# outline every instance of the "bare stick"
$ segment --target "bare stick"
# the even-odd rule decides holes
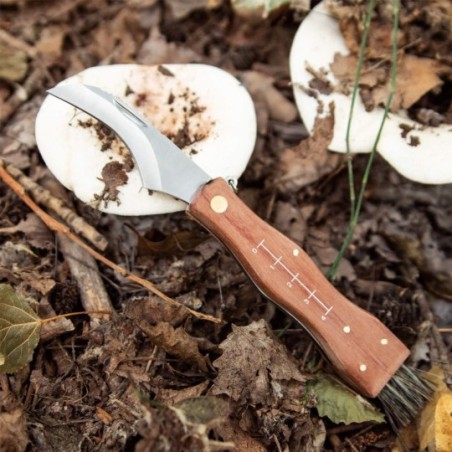
[[[60,247],[69,265],[72,275],[77,282],[80,292],[82,305],[86,311],[103,311],[112,312],[114,310],[99,273],[95,259],[84,249],[72,241],[65,235],[57,232],[57,236]],[[90,314],[91,322],[98,323],[100,318],[109,318],[106,315]]]
[[[4,162],[5,169],[30,193],[36,202],[52,210],[63,220],[72,227],[75,232],[82,236],[95,246],[102,251],[109,245],[107,239],[81,217],[77,215],[74,211],[66,206],[61,199],[57,198],[48,190],[42,187],[25,175],[20,170],[10,163]]]
[[[11,95],[7,101],[1,105],[0,112],[0,127],[2,127],[7,121],[17,110],[23,103],[27,100],[43,85],[43,81],[46,77],[43,71],[40,67],[35,67],[21,87],[17,88],[13,95]]]
[[[62,318],[58,317],[53,323],[49,322],[45,324],[43,323],[41,327],[40,338],[41,341],[46,342],[59,336],[63,334],[74,330],[75,328],[73,324],[70,320],[66,318]],[[47,300],[46,298],[43,298],[40,303],[40,310],[39,312],[40,316],[49,316],[53,318],[57,315],[56,314],[53,308]]]
[[[434,342],[437,348],[438,352],[438,358],[440,363],[445,371],[449,365],[448,355],[447,348],[435,323],[435,319],[430,307],[429,303],[423,291],[417,290],[413,297],[417,301],[423,318],[430,322],[430,329],[432,336]]]
[[[85,243],[76,235],[70,231],[69,227],[57,221],[41,209],[26,193],[24,187],[13,178],[5,169],[2,161],[0,159],[0,177],[22,200],[51,230],[64,234],[84,249],[96,259],[115,271],[127,279],[140,285],[156,295],[169,304],[177,306],[182,306],[195,317],[215,323],[224,323],[221,319],[209,315],[194,311],[177,302],[162,292],[149,281],[129,272],[120,266],[114,263],[93,249]]]
[[[58,321],[58,320],[76,316],[85,315],[90,315],[97,314],[107,316],[111,316],[112,312],[110,311],[77,311],[79,312],[74,312],[63,314],[56,315],[42,319],[40,319],[41,326],[42,325],[44,325],[48,323]]]

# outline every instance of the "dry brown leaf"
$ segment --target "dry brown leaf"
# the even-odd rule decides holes
[[[151,326],[145,321],[136,321],[140,329],[148,335],[154,344],[160,347],[170,354],[175,356],[183,361],[197,365],[202,372],[208,372],[207,360],[199,351],[197,341],[185,331],[182,327],[176,328],[165,322],[161,322]]]
[[[420,440],[420,450],[434,450],[438,452],[450,452],[452,449],[452,391],[448,388],[444,382],[444,373],[440,367],[433,367],[430,373],[436,384],[436,390],[430,402],[426,405],[421,414],[418,427],[418,431]]]
[[[60,57],[62,53],[64,40],[66,35],[66,29],[63,27],[55,25],[56,26],[49,26],[43,29],[42,33],[36,45],[36,49],[40,54],[45,64],[48,65],[54,64]]]
[[[159,389],[157,396],[157,400],[161,401],[167,405],[173,405],[179,402],[188,398],[198,397],[204,394],[209,386],[209,382],[210,381],[206,380],[201,383],[197,385],[185,388],[179,389],[173,389],[163,388]]]
[[[421,241],[416,237],[412,237],[408,235],[404,236],[399,235],[397,228],[394,232],[390,229],[384,234],[385,238],[398,255],[400,255],[405,263],[409,262],[415,265],[420,273],[420,279],[427,289],[434,294],[446,300],[452,300],[452,271],[446,263],[447,255],[439,246],[433,237],[430,228],[426,228]]]
[[[377,23],[372,23],[369,30],[368,41],[366,52],[368,58],[381,59],[388,59],[391,57],[393,44],[392,33],[393,26],[392,22],[383,23],[382,21]],[[399,48],[404,45],[403,36],[403,31],[399,30],[398,35],[398,44]],[[360,45],[359,41],[356,45]]]
[[[30,245],[37,248],[48,249],[53,246],[54,239],[50,231],[44,223],[39,218],[36,214],[32,213],[27,215],[26,219],[22,220],[15,226],[0,228],[0,234],[13,234],[19,232],[24,233]]]
[[[29,286],[43,295],[47,295],[56,285],[56,281],[52,278],[50,276],[41,274],[37,271],[33,271],[27,272],[23,271],[18,274],[23,283],[27,284]]]
[[[148,37],[139,50],[136,63],[152,65],[155,64],[163,64],[171,61],[178,62],[178,64],[197,62],[199,63],[204,62],[204,58],[187,46],[185,46],[180,43],[168,42],[163,34],[160,33],[158,26],[153,26]]]
[[[415,425],[412,423],[407,426],[401,429],[398,433],[398,437],[395,444],[390,452],[406,452],[407,450],[412,451],[419,450],[419,439],[417,430]]]
[[[267,450],[263,444],[246,432],[241,429],[234,420],[228,419],[215,428],[216,431],[224,440],[233,442],[235,446],[235,451],[258,452],[264,452]]]
[[[209,439],[210,428],[215,428],[215,424],[220,421],[222,417],[227,415],[227,403],[218,398],[210,397],[197,397],[180,402],[178,407],[163,407],[152,410],[139,422],[138,428],[141,438],[136,445],[134,450],[138,452],[161,451],[191,451],[206,452],[231,450],[233,444]]]
[[[138,50],[139,43],[145,38],[141,36],[139,18],[136,12],[128,8],[122,8],[118,14],[111,20],[102,22],[96,29],[91,39],[92,42],[90,48],[92,54],[96,55],[99,60],[106,61],[110,63],[135,63],[135,56]]]
[[[0,413],[0,451],[9,451],[14,452],[25,451],[27,445],[29,441],[26,429],[26,419],[22,408],[19,407],[7,412]]]
[[[23,79],[28,69],[27,56],[25,52],[12,47],[5,43],[0,41],[0,79],[4,79],[10,81],[17,82]]]
[[[364,12],[354,5],[343,6],[331,1],[328,6],[333,15],[339,19],[339,27],[348,49],[354,54],[358,54],[361,42],[363,31],[361,14]],[[392,50],[392,16],[391,12],[388,17],[384,18],[380,16],[371,22],[368,35],[368,42],[366,48],[366,57],[385,60],[390,59]],[[398,33],[398,42],[399,48],[406,44],[406,39],[403,27]],[[388,7],[385,11],[390,12]],[[379,13],[382,14],[382,9]]]
[[[334,108],[331,104],[330,108],[331,114],[322,118],[317,117],[314,126],[312,134],[293,148],[289,148],[282,153],[279,172],[282,176],[276,181],[286,188],[290,190],[295,190],[314,182],[335,170],[343,159],[339,154],[328,152],[328,146],[333,136],[334,122]]]
[[[190,397],[180,401],[175,404],[174,409],[181,414],[183,419],[188,423],[193,425],[208,426],[212,426],[222,419],[228,416],[230,412],[230,407],[228,402],[219,397],[209,396],[200,396],[196,397]]]
[[[443,83],[438,75],[444,71],[444,67],[440,65],[432,59],[422,58],[407,54],[400,59],[397,70],[397,81],[395,94],[392,105],[391,110],[396,111],[409,108],[425,94]],[[362,99],[369,111],[376,106],[383,105],[387,102],[390,87],[389,66],[375,65],[365,61],[359,83],[360,87],[370,89],[370,99],[361,91]],[[331,69],[339,82],[336,90],[349,95],[353,87],[358,58],[354,55],[344,55],[336,54]]]
[[[125,311],[126,316],[131,319],[137,321],[145,321],[151,325],[155,325],[161,322],[166,322],[174,326],[180,325],[188,316],[188,311],[183,305],[174,305],[166,303],[156,296],[150,296],[146,298],[139,298],[129,301],[126,306]]]
[[[255,71],[246,71],[241,76],[241,80],[252,96],[254,100],[264,102],[269,112],[271,118],[284,122],[292,122],[297,118],[298,114],[297,110],[293,102],[291,102],[273,86],[274,79],[268,75]]]
[[[340,87],[335,88],[342,92],[348,93],[352,90],[359,58],[352,54],[346,55],[336,53],[333,62],[330,66],[333,73],[340,83]],[[386,70],[382,67],[376,67],[371,70],[364,70],[361,72],[359,84],[365,87],[372,88],[376,86],[380,83],[386,81]]]
[[[300,372],[296,362],[283,345],[274,337],[263,319],[244,327],[232,326],[232,332],[220,346],[223,351],[222,356],[214,362],[214,366],[219,370],[212,389],[212,395],[225,394],[240,403],[257,405],[261,404],[265,406],[273,404],[277,405],[289,402],[291,409],[297,410],[304,388],[305,377]],[[294,389],[293,384],[297,387],[300,399],[297,401]],[[289,393],[294,397],[285,400]]]
[[[275,204],[274,213],[273,226],[275,226],[277,230],[283,233],[298,243],[304,243],[308,229],[307,221],[314,211],[315,209],[314,205],[307,205],[302,207],[292,205],[294,204],[287,202],[279,201]]]
[[[97,417],[103,424],[108,425],[113,421],[113,419],[110,413],[109,413],[99,406],[96,406],[96,415]]]
[[[137,250],[139,255],[168,256],[181,255],[191,250],[201,243],[205,241],[209,236],[205,234],[200,234],[193,231],[176,231],[168,235],[164,235],[159,231],[155,229],[150,229],[143,235],[138,232],[134,227],[129,224],[125,224],[136,234],[138,241]]]
[[[409,108],[425,94],[443,83],[438,75],[443,69],[438,63],[431,59],[427,58],[420,58],[413,55],[406,55],[399,61],[397,69],[397,81],[396,90],[391,108],[392,111],[396,111]],[[386,103],[388,97],[390,81],[388,79],[387,83],[383,86],[376,88],[373,92],[372,96],[376,105],[382,105]]]

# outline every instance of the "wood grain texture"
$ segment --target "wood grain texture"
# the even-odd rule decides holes
[[[297,245],[258,217],[235,195],[223,179],[216,179],[200,189],[186,212],[217,237],[231,251],[260,291],[303,325],[318,343],[342,377],[365,396],[376,397],[409,355],[409,350],[377,319],[352,303],[334,288],[304,251]],[[221,196],[227,201],[227,208],[220,213],[213,210]]]

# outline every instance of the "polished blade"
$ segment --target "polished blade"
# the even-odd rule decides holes
[[[142,115],[114,96],[96,87],[79,84],[61,84],[48,91],[48,93],[70,104],[102,122],[115,132],[132,153],[141,176],[144,188],[165,192],[189,204],[198,189],[212,178],[206,173],[188,157],[172,142],[151,125],[147,121]]]

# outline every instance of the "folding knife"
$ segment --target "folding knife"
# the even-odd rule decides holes
[[[365,396],[376,397],[409,355],[409,349],[377,319],[348,300],[334,288],[299,245],[293,242],[254,214],[238,197],[225,179],[219,178],[213,180],[172,142],[151,125],[144,117],[122,101],[96,87],[77,84],[61,84],[52,89],[48,93],[78,108],[110,127],[122,140],[132,153],[141,176],[144,188],[165,192],[186,202],[187,206],[186,213],[213,234],[230,250],[259,290],[266,296],[303,325],[316,341],[343,378]]]

